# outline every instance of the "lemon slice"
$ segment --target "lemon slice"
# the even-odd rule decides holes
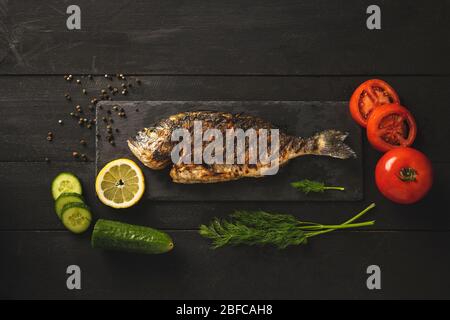
[[[127,208],[136,204],[141,198],[145,189],[145,185],[143,173],[137,164],[133,160],[122,158],[110,162],[103,167],[97,176],[95,186],[97,195],[102,203],[113,208]]]

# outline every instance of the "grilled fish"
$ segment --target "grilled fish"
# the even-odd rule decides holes
[[[253,129],[258,133],[260,129],[270,130],[278,128],[267,121],[258,117],[244,114],[233,114],[225,112],[203,111],[195,111],[176,114],[161,120],[151,127],[142,129],[134,138],[128,140],[128,145],[133,154],[146,166],[155,170],[159,170],[171,165],[170,175],[173,182],[186,184],[199,183],[214,183],[235,180],[246,177],[263,177],[268,169],[268,164],[259,161],[255,163],[249,163],[249,150],[245,150],[245,162],[240,164],[217,163],[211,164],[179,163],[172,163],[171,153],[177,142],[172,140],[172,134],[175,129],[184,129],[193,135],[194,129],[194,122],[201,121],[203,131],[210,129],[218,129],[225,137],[227,129],[240,129],[244,130]],[[278,161],[280,166],[284,165],[294,158],[305,155],[320,155],[343,159],[351,158],[356,156],[353,150],[343,142],[349,134],[334,130],[328,130],[320,132],[308,138],[295,137],[287,134],[279,129],[279,144]],[[226,145],[225,143],[223,153],[225,154]],[[201,146],[205,148],[206,142]],[[248,149],[247,142],[244,147]]]

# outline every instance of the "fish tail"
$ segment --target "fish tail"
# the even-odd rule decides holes
[[[344,142],[348,135],[348,133],[335,130],[327,130],[320,132],[309,138],[305,140],[303,151],[304,153],[317,155],[328,156],[341,159],[356,158],[356,153],[346,144]]]

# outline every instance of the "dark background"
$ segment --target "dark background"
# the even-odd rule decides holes
[[[446,198],[450,190],[449,116],[450,42],[450,1],[298,1],[252,0],[204,1],[191,0],[139,1],[75,1],[82,9],[82,30],[69,32],[65,27],[68,1],[0,1],[0,298],[194,298],[276,299],[317,298],[450,298],[450,219]],[[91,92],[107,83],[101,74],[118,72],[140,77],[143,85],[132,90],[125,100],[308,100],[346,101],[361,81],[377,76],[387,81],[398,91],[404,105],[412,110],[420,127],[415,146],[430,156],[436,172],[434,189],[424,201],[412,206],[395,205],[382,198],[373,182],[374,167],[380,155],[364,143],[364,201],[331,203],[303,202],[238,202],[145,202],[125,212],[117,212],[100,205],[94,194],[95,165],[94,130],[82,129],[67,116],[75,103],[86,103],[75,84],[64,81],[63,74],[99,74],[88,88]],[[278,251],[271,248],[238,247],[212,251],[205,240],[198,236],[196,228],[216,216],[224,217],[236,208],[261,209],[290,213],[307,220],[333,223],[342,222],[372,202],[378,206],[368,217],[378,220],[376,226],[366,230],[338,232],[314,239],[307,246]],[[96,216],[152,226],[168,231],[175,240],[176,250],[164,256],[143,256],[96,251],[90,248],[89,235],[75,236],[64,230],[53,211],[50,182],[59,171],[72,171],[82,179],[86,197]],[[382,8],[382,30],[370,31],[365,27],[366,7],[376,3]],[[366,267],[372,264],[380,265],[382,272],[382,291],[369,291],[366,287]],[[82,291],[66,290],[66,266],[76,264],[82,268]],[[87,163],[72,160],[73,150],[84,151],[90,159]],[[49,144],[45,138],[49,130],[54,132],[55,140]],[[79,145],[80,136],[89,141],[85,151]],[[63,97],[67,91],[74,97],[70,103]],[[59,119],[65,120],[64,127],[57,124]]]

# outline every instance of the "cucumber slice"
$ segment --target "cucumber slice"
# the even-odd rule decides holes
[[[89,228],[92,218],[91,213],[88,207],[81,203],[69,203],[64,206],[62,210],[61,218],[64,225],[68,230],[72,232],[77,234],[81,233],[85,231]]]
[[[62,211],[64,206],[70,203],[80,203],[84,204],[84,202],[83,198],[80,194],[76,193],[63,193],[56,199],[55,204],[55,210],[59,218],[61,219],[61,217]]]
[[[55,201],[62,193],[75,193],[82,194],[82,187],[80,182],[76,176],[71,173],[64,172],[59,174],[58,174],[52,183],[51,190],[52,188],[52,194]]]
[[[174,245],[170,236],[164,232],[147,227],[127,224],[119,222],[99,219],[95,225],[92,235],[91,242],[92,247],[101,249],[122,251],[135,253],[150,254],[158,254],[167,252],[173,249]]]

